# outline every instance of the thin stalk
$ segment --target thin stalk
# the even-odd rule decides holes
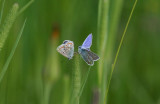
[[[109,17],[108,19],[109,9],[109,1],[111,0],[99,0],[99,8],[98,13],[99,11],[98,16],[98,25],[97,30],[99,39],[98,37],[98,47],[100,47],[99,51],[99,55],[101,59],[99,60],[98,67],[98,78],[99,84],[101,87],[102,79],[102,75],[104,67],[103,68],[105,58],[104,58],[106,50],[105,52],[105,48],[106,46],[108,35],[108,28],[109,20],[108,22]]]
[[[70,104],[68,103],[69,101],[69,97],[70,89],[69,91],[70,85],[69,87],[70,83],[69,77],[70,76],[66,75],[64,77],[64,95],[63,99],[64,99],[62,104]]]
[[[13,56],[15,51],[20,39],[23,32],[25,26],[26,20],[25,20],[19,34],[17,37],[17,39],[14,45],[8,58],[3,68],[2,69],[1,73],[0,74],[0,84],[6,72],[10,62]]]
[[[104,104],[106,104],[107,97],[110,84],[113,72],[115,68],[115,64],[116,64],[119,53],[120,50],[123,42],[124,38],[125,35],[129,24],[134,10],[137,3],[137,0],[135,0],[135,2],[132,9],[128,20],[124,31],[119,45],[116,55],[114,62],[112,66],[112,69],[110,75],[109,80],[106,91],[105,95]]]
[[[102,80],[101,91],[100,104],[103,104],[104,102],[105,97],[105,93],[108,81],[110,71],[109,69],[111,69],[112,62],[113,56],[113,52],[115,41],[116,31],[118,26],[118,22],[120,17],[121,10],[122,8],[123,0],[113,0],[111,1],[110,2],[109,18],[110,23],[109,21],[109,31],[108,35],[109,34],[106,47],[104,48],[106,48],[105,51],[106,49],[105,56],[105,60],[104,64],[105,63],[103,67],[104,67],[105,70],[103,70]]]
[[[120,17],[121,12],[123,3],[124,0],[112,0],[110,4],[111,4],[110,9],[110,14],[109,16],[110,20],[109,27],[109,31],[108,44],[106,48],[107,53],[108,53],[105,58],[108,60],[109,60],[109,64],[111,63],[113,58],[112,59],[113,55],[112,55],[115,44],[117,29],[119,23]]]
[[[79,99],[81,97],[83,90],[88,78],[91,68],[91,65],[89,68],[85,79],[80,90],[79,95],[78,93]]]
[[[43,70],[44,86],[44,102],[41,103],[44,104],[49,104],[50,99],[51,95],[51,91],[54,84],[58,79],[60,74],[59,71],[60,70],[59,61],[58,61],[59,59],[57,54],[59,54],[55,51],[59,40],[58,38],[53,38],[50,43],[50,45],[49,56],[48,56],[45,69]]]
[[[23,9],[22,7],[18,13],[18,15],[19,15],[25,11],[34,1],[35,0],[30,0],[24,7],[23,5]]]
[[[9,13],[6,18],[3,26],[0,31],[0,51],[2,49],[8,36],[10,30],[16,18],[19,6],[16,2],[12,7]]]
[[[78,95],[80,90],[81,82],[80,69],[79,60],[79,56],[75,56],[76,60],[75,58],[75,69],[73,69],[73,77],[72,75],[73,79],[73,88],[72,101],[71,99],[72,103],[73,104],[79,104],[79,96]]]
[[[3,0],[1,11],[0,18],[0,24],[1,24],[3,13],[4,8],[5,0]]]
[[[100,101],[99,99],[100,104],[102,103],[100,102],[103,102],[104,98],[105,90],[104,92],[105,88],[105,83],[103,83],[104,81],[102,80],[106,79],[106,77],[107,75],[103,73],[108,69],[105,69],[104,67],[104,63],[106,59],[105,60],[106,49],[105,49],[107,45],[109,29],[108,27],[109,23],[109,8],[110,0],[99,0],[98,15],[98,27],[97,25],[98,39],[97,37],[98,41],[97,44],[99,48],[98,51],[99,49],[99,55],[101,59],[99,60],[98,67],[98,82],[100,90]]]
[[[51,92],[52,84],[48,83],[47,85],[46,83],[44,94],[44,104],[49,104],[50,92]]]

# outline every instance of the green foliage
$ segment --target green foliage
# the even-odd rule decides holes
[[[10,62],[13,56],[15,51],[20,39],[23,32],[25,26],[26,20],[25,20],[20,32],[17,37],[17,39],[14,45],[8,58],[3,68],[2,69],[1,73],[0,74],[0,84],[1,86],[1,82],[6,72]]]
[[[8,36],[10,30],[16,18],[19,6],[16,2],[12,7],[5,20],[3,26],[0,31],[0,51],[2,49]]]
[[[125,35],[129,24],[134,10],[137,3],[137,0],[136,0],[132,9],[131,14],[130,12],[129,19],[128,20],[125,28],[123,34],[119,45],[118,48],[114,61],[114,63],[113,63],[110,75],[108,84],[106,88],[106,91],[104,100],[104,104],[105,104],[105,103],[107,99],[108,91],[110,86],[110,82],[112,77],[113,71],[114,71],[117,60],[119,53],[120,50],[123,42],[124,38]]]
[[[135,0],[131,1],[117,0],[42,0],[16,0],[5,0],[0,0],[1,15],[1,21],[0,30],[5,32],[5,37],[0,53],[0,74],[4,71],[4,65],[7,66],[6,71],[0,84],[0,104],[71,104],[70,102],[78,96],[76,103],[83,104],[103,104],[107,86],[109,82],[112,65],[129,15]],[[159,0],[138,0],[136,7],[129,25],[118,56],[114,71],[112,75],[112,79],[108,88],[106,104],[157,104],[160,102],[159,97],[160,96],[159,57],[160,50],[159,45],[160,44],[159,37],[159,25],[160,9]],[[93,35],[93,40],[91,50],[101,57],[91,68],[85,63],[81,57],[77,54],[70,60],[64,57],[55,50],[64,40],[70,40],[74,42],[75,52],[77,52],[78,47],[91,32]],[[17,15],[9,30],[5,29],[6,20],[11,10],[12,6],[15,2],[19,4],[19,8],[16,12]],[[17,33],[21,28],[27,16],[27,20],[23,34],[10,61],[7,61],[10,56],[17,38]],[[10,64],[6,65],[6,61]]]
[[[0,24],[1,24],[3,13],[4,8],[5,0],[3,0],[1,11],[0,18]]]
[[[71,89],[73,89],[72,100],[71,99],[72,102],[70,103],[75,104],[79,104],[80,97],[78,96],[80,91],[81,85],[81,78],[80,69],[79,58],[80,60],[79,56],[75,56],[75,68],[74,68],[72,73],[74,74],[72,76],[73,80],[72,78],[73,82],[73,86],[72,84],[73,88]]]

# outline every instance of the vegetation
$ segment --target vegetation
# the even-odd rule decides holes
[[[63,0],[0,0],[0,104],[150,104],[160,104],[160,85],[160,81],[159,72],[160,74],[159,57],[160,50],[159,46],[160,42],[159,29],[160,22],[159,17],[160,4],[159,0],[145,0],[145,2],[141,0],[126,1],[122,0]],[[82,44],[84,40],[91,32],[93,35],[93,39],[91,49],[94,52],[101,58],[95,62],[94,66],[88,66],[82,59],[79,54],[75,53],[73,59],[69,60],[57,52],[56,48],[65,40],[70,40],[74,42],[75,52],[78,52],[78,47]]]

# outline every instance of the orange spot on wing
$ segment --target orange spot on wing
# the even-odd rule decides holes
[[[71,44],[72,45],[74,43],[67,43],[68,45]]]
[[[60,49],[64,48],[64,46],[63,46],[58,49]]]

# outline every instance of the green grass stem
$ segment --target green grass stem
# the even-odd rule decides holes
[[[19,6],[16,2],[12,7],[9,13],[6,18],[3,26],[0,31],[0,51],[2,49],[8,36],[10,30],[16,18],[18,11]]]
[[[30,0],[26,5],[22,7],[18,13],[18,15],[19,15],[25,11],[34,1],[35,0]]]
[[[114,0],[110,1],[109,19],[109,27],[107,28],[109,28],[108,32],[109,30],[107,42],[106,44],[107,44],[105,48],[105,57],[104,55],[105,59],[104,66],[103,66],[105,70],[103,70],[102,79],[101,89],[100,92],[101,90],[100,104],[103,104],[105,97],[105,93],[108,81],[110,70],[108,69],[111,69],[113,57],[113,52],[115,44],[116,36],[117,29],[120,17],[121,10],[122,8],[123,0]]]
[[[8,58],[3,68],[2,69],[1,73],[0,74],[0,84],[8,68],[10,62],[15,52],[16,48],[18,44],[22,34],[25,26],[26,20],[25,20],[21,29],[18,35],[15,43]]]
[[[120,17],[120,15],[122,8],[123,0],[114,0],[110,1],[109,19],[109,27],[107,28],[109,28],[108,32],[109,30],[107,42],[106,44],[107,44],[105,48],[106,52],[105,53],[105,57],[104,55],[105,59],[104,66],[103,66],[105,70],[103,70],[102,78],[101,91],[100,104],[103,104],[105,97],[105,93],[108,81],[110,70],[108,69],[111,69],[113,57],[113,52],[115,44],[116,36],[117,29]]]
[[[69,100],[69,96],[68,95],[70,92],[69,88],[70,90],[70,80],[68,75],[65,75],[64,78],[64,95],[63,99],[64,99],[62,104],[68,104]]]
[[[45,85],[44,98],[44,104],[49,104],[50,94],[52,88],[52,84],[48,83]],[[42,102],[42,104],[43,104],[43,103]]]
[[[129,24],[134,10],[137,3],[137,0],[135,0],[135,2],[132,9],[128,20],[124,31],[119,45],[115,58],[113,65],[112,64],[112,69],[110,75],[109,80],[106,91],[105,95],[104,104],[106,104],[108,92],[111,80],[113,72],[115,68],[115,64],[116,64],[119,53],[120,50],[123,42],[124,38],[125,35]]]
[[[44,104],[49,104],[50,98],[51,90],[53,86],[58,79],[60,75],[59,69],[60,71],[59,60],[57,51],[55,51],[57,47],[58,41],[60,40],[56,39],[52,39],[54,40],[51,40],[50,45],[49,54],[46,62],[46,66],[43,72],[44,82]],[[43,102],[41,103],[43,104]]]
[[[103,68],[104,62],[105,58],[104,60],[105,53],[105,49],[107,41],[108,35],[108,28],[109,20],[108,22],[109,7],[109,0],[99,0],[99,4],[98,17],[98,24],[97,28],[98,28],[97,30],[99,39],[98,37],[98,47],[100,47],[99,51],[99,55],[101,59],[99,60],[98,67],[98,77],[99,85],[101,85],[102,78]]]
[[[0,20],[0,24],[1,24],[3,13],[4,8],[5,0],[3,0],[2,7],[1,7]]]
[[[75,56],[75,68],[73,69],[73,73],[72,78],[73,76],[73,83],[72,81],[73,85],[73,89],[72,100],[71,99],[72,103],[73,104],[79,104],[79,96],[78,95],[80,91],[81,83],[80,67],[79,62],[79,56]]]
[[[78,93],[79,99],[81,97],[83,90],[88,78],[91,68],[91,66],[90,66],[86,75],[86,77],[81,87],[79,94]]]
[[[99,0],[98,15],[98,21],[97,32],[98,38],[96,39],[98,39],[97,43],[98,47],[101,47],[98,50],[100,51],[98,52],[101,59],[99,60],[98,67],[98,82],[100,90],[100,103],[103,102],[104,96],[104,92],[106,92],[102,90],[105,90],[104,87],[103,79],[104,80],[106,76],[106,75],[102,73],[106,70],[108,69],[105,69],[104,71],[104,63],[106,59],[105,60],[106,49],[105,49],[107,45],[108,38],[109,28],[108,29],[109,21],[109,8],[110,0]]]
[[[110,13],[109,18],[110,16],[109,31],[108,44],[106,48],[106,50],[108,54],[106,56],[107,60],[109,60],[109,61],[113,59],[112,56],[114,55],[112,55],[115,43],[116,37],[117,36],[116,33],[118,31],[116,31],[119,24],[119,20],[120,20],[121,13],[123,2],[125,0],[112,0],[111,3],[110,9]]]

